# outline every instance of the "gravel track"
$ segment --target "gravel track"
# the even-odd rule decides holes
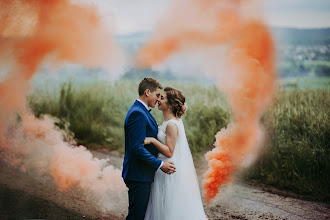
[[[12,168],[0,160],[0,219],[112,219],[116,220],[125,218],[127,211],[127,205],[119,208],[115,212],[109,213],[102,212],[88,201],[78,189],[74,189],[64,192],[58,191],[52,180],[47,176],[41,176],[37,179]],[[205,207],[205,211],[210,220],[217,219],[244,219],[248,220],[263,219],[286,219],[290,220],[307,219],[330,219],[330,204],[301,200],[273,193],[257,187],[253,187],[237,181],[221,189],[219,196],[211,202],[209,206]],[[122,164],[122,159],[117,152],[108,152],[104,150],[92,151],[94,156],[101,159],[106,158],[110,158],[110,163],[116,167],[120,168]],[[202,179],[203,174],[207,168],[207,161],[201,161],[196,165],[200,183]]]

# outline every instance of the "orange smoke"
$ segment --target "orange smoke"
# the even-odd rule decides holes
[[[238,34],[242,26],[241,22],[240,7],[240,0],[222,0],[218,1],[198,0],[189,1],[183,0],[181,2],[174,5],[168,15],[164,17],[160,27],[158,26],[153,36],[150,40],[139,52],[137,58],[138,65],[144,67],[153,65],[164,61],[170,56],[177,52],[194,47],[202,46],[203,47],[225,43],[229,41]],[[186,11],[183,15],[182,11]]]
[[[227,128],[220,131],[216,136],[216,148],[206,154],[206,157],[209,162],[210,169],[206,172],[204,184],[205,194],[205,199],[207,203],[217,195],[220,186],[230,181],[233,173],[238,169],[248,153],[252,152],[259,145],[258,134],[262,131],[259,124],[260,118],[271,100],[273,92],[275,79],[275,73],[273,67],[273,49],[271,37],[266,27],[259,22],[252,22],[247,24],[241,33],[241,37],[234,43],[228,52],[227,67],[232,75],[233,79],[225,83],[220,81],[222,90],[227,96],[232,108],[233,120]],[[239,79],[239,84],[235,81]]]
[[[68,0],[49,0],[45,1],[29,0],[22,1],[14,0],[4,0],[0,2],[0,57],[3,62],[12,67],[9,73],[5,79],[0,85],[0,90],[1,104],[11,108],[20,107],[24,106],[25,92],[26,83],[36,72],[40,64],[47,58],[51,58],[58,62],[71,62],[78,63],[89,66],[105,66],[110,62],[114,62],[115,58],[113,54],[117,49],[114,43],[111,33],[103,26],[101,17],[99,16],[96,8],[84,5],[77,5],[73,4]],[[11,86],[15,86],[20,91],[16,93],[9,92]]]
[[[26,97],[29,87],[29,81],[44,61],[50,61],[56,64],[64,62],[71,62],[92,67],[107,67],[112,63],[116,62],[118,49],[114,42],[112,34],[106,27],[96,7],[79,4],[74,4],[69,0],[1,0],[0,5],[0,71],[6,70],[0,84],[0,158],[9,164],[27,172],[35,170],[42,174],[49,174],[60,189],[64,190],[75,185],[86,191],[105,198],[109,191],[119,191],[125,189],[119,170],[107,166],[107,161],[93,158],[92,154],[83,147],[75,147],[63,141],[65,134],[54,126],[56,120],[48,116],[38,119],[33,116],[26,107]],[[106,208],[111,204],[105,204]]]
[[[209,203],[218,193],[221,186],[231,181],[233,173],[238,170],[242,163],[250,153],[254,153],[260,143],[262,128],[259,122],[262,115],[271,102],[274,90],[276,76],[274,68],[274,47],[271,34],[259,15],[255,2],[251,1],[227,0],[212,1],[208,0],[196,0],[190,1],[182,0],[175,3],[169,13],[163,19],[148,43],[142,48],[137,57],[138,66],[151,66],[163,62],[172,55],[186,50],[198,52],[202,49],[221,45],[228,50],[223,58],[220,52],[218,57],[212,56],[208,59],[215,60],[225,59],[225,69],[217,69],[210,72],[216,78],[219,87],[227,97],[232,109],[232,121],[226,129],[222,129],[216,136],[216,147],[205,155],[209,163],[209,168],[204,177],[205,202]]]

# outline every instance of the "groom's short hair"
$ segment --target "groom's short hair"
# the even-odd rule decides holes
[[[142,96],[144,93],[146,89],[148,89],[152,92],[154,92],[157,88],[162,89],[163,89],[163,88],[160,83],[156,80],[152,78],[144,78],[139,84],[138,90],[139,94],[139,96]]]

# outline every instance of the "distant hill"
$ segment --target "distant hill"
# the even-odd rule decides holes
[[[285,28],[272,28],[272,32],[274,33],[276,41],[281,45],[286,45],[290,44],[297,45],[329,45],[330,43],[330,28],[310,29]]]
[[[273,27],[271,29],[278,48],[277,53],[279,58],[277,62],[279,75],[282,77],[288,77],[295,76],[293,77],[306,76],[330,76],[330,28],[312,29],[284,28]],[[134,55],[139,50],[152,34],[151,32],[137,32],[132,34],[116,36],[117,41],[121,44],[128,54]],[[148,69],[141,70],[132,68],[128,70],[122,77],[127,79],[138,78],[145,76],[170,79],[178,79],[178,75],[173,72],[170,69],[163,72],[155,71]],[[194,76],[189,78],[184,80],[194,80]]]
[[[290,44],[299,45],[326,45],[330,44],[330,28],[309,29],[287,28],[276,27],[272,27],[271,29],[274,35],[277,42],[284,45]],[[116,38],[120,43],[125,44],[130,44],[141,45],[151,36],[151,32],[135,32],[135,33],[124,35],[117,35]]]

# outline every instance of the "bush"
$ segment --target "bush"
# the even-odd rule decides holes
[[[330,174],[330,123],[329,119],[330,107],[330,92],[327,90],[295,90],[291,91],[282,91],[276,100],[273,109],[266,114],[264,118],[264,122],[269,134],[267,147],[267,151],[263,157],[248,171],[245,177],[249,180],[253,180],[276,186],[282,188],[289,189],[298,193],[316,195],[324,199],[329,199],[330,185],[329,186]]]
[[[48,93],[35,93],[29,96],[28,100],[30,108],[33,110],[34,114],[38,117],[43,114],[49,114],[60,119],[58,126],[63,128],[68,121],[69,125],[69,130],[73,132],[77,143],[92,148],[123,149],[124,135],[123,125],[126,113],[130,104],[129,98],[124,95],[127,88],[117,84],[111,85],[107,85],[103,83],[99,83],[91,85],[86,85],[82,87],[74,87],[72,83],[63,83],[60,88],[59,95],[55,94],[51,95]]]
[[[229,113],[224,110],[218,106],[211,107],[200,105],[195,105],[190,107],[184,120],[186,132],[187,139],[191,150],[194,156],[205,153],[208,149],[212,148],[215,141],[215,134],[224,127],[226,127],[229,122]]]

